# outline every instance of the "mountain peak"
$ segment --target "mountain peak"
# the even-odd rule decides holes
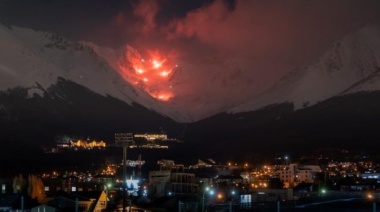
[[[335,42],[328,50],[311,65],[298,68],[284,76],[278,83],[255,99],[240,106],[234,108],[229,111],[234,113],[238,112],[252,111],[268,105],[289,102],[293,103],[296,109],[300,109],[317,103],[347,91],[350,87],[363,80],[375,74],[380,66],[380,26],[368,25],[359,30],[348,35],[339,41]],[[380,80],[375,83],[380,89]]]

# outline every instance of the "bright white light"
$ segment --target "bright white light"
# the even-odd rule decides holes
[[[160,68],[161,66],[161,65],[158,61],[154,60],[155,61],[152,61],[154,69],[155,68]]]
[[[160,73],[161,76],[166,77],[170,74],[169,73],[168,71],[164,71]]]
[[[136,72],[139,74],[143,74],[145,72],[141,69],[136,69]]]

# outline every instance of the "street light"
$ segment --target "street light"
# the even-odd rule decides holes
[[[219,200],[223,198],[223,194],[222,193],[218,193],[217,197]]]
[[[287,155],[284,157],[286,164],[287,165],[289,165],[289,157]]]
[[[115,133],[115,145],[123,148],[123,185],[123,212],[125,212],[126,203],[125,199],[126,201],[126,167],[127,149],[128,145],[132,143],[133,141],[133,134],[131,133]]]
[[[324,197],[326,195],[327,191],[325,188],[322,188],[320,191],[319,195],[320,197]]]
[[[374,193],[368,193],[367,196],[368,199],[371,200],[372,200],[372,211],[375,212],[376,212],[376,204],[375,197]]]
[[[211,188],[207,187],[202,191],[202,210],[200,211],[204,212],[205,202],[205,192],[209,191],[210,189]]]
[[[109,189],[113,186],[111,185],[113,184],[109,183],[105,186],[106,192],[106,207],[105,205],[106,209],[108,205],[108,199]]]

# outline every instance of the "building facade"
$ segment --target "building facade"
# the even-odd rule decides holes
[[[285,166],[277,171],[277,174],[282,182],[284,183],[284,187],[286,188],[290,188],[295,186],[299,183],[314,183],[317,179],[317,174],[321,172],[321,168],[319,166],[315,165],[303,165],[299,166],[298,164],[290,164],[286,166]]]

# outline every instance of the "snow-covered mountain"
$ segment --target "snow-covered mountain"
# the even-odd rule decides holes
[[[361,29],[348,35],[341,40],[333,44],[331,48],[327,51],[310,66],[300,67],[288,74],[270,89],[256,98],[246,103],[232,109],[228,112],[235,113],[253,111],[267,106],[286,102],[293,103],[295,110],[316,104],[329,98],[341,95],[356,93],[362,91],[369,91],[380,90],[380,27],[369,25]]]
[[[118,50],[102,47],[86,42],[72,42],[56,34],[15,27],[9,28],[0,25],[0,92],[17,87],[27,88],[30,98],[34,95],[43,96],[46,89],[57,83],[58,78],[63,78],[83,86],[98,94],[105,96],[111,96],[130,105],[134,102],[173,119],[179,122],[193,122],[226,111],[233,113],[257,110],[266,106],[286,102],[292,102],[297,110],[306,107],[335,96],[365,91],[380,90],[380,28],[375,26],[368,26],[349,35],[337,42],[314,63],[309,66],[300,67],[288,74],[273,87],[259,96],[252,91],[257,91],[249,73],[250,68],[246,58],[236,55],[227,55],[209,58],[176,58],[175,64],[179,66],[169,80],[170,86],[173,90],[174,96],[170,101],[162,102],[155,99],[142,90],[131,85],[120,76],[119,63],[126,51],[124,47]],[[245,99],[251,99],[248,103]]]
[[[244,101],[244,95],[234,95],[235,92],[250,94],[253,86],[247,74],[243,72],[240,63],[241,58],[234,57],[218,58],[202,58],[192,59],[177,58],[175,62],[179,66],[170,79],[170,87],[173,88],[174,98],[166,102],[159,101],[153,98],[143,90],[133,86],[120,76],[120,62],[129,63],[131,61],[120,61],[125,58],[126,51],[124,47],[118,50],[102,47],[86,42],[76,42],[70,41],[55,33],[43,32],[17,27],[8,28],[0,25],[0,92],[11,88],[18,87],[27,88],[31,97],[35,94],[43,96],[46,89],[57,82],[58,77],[74,82],[104,96],[108,95],[123,101],[131,105],[133,101],[179,122],[192,122],[222,112]]]
[[[116,71],[101,57],[95,53],[93,49],[80,43],[70,41],[54,33],[34,31],[34,30],[16,27],[8,28],[0,25],[0,38],[1,42],[0,55],[0,91],[4,92],[8,89],[20,87],[28,89],[29,97],[36,95],[43,96],[45,91],[51,86],[57,83],[58,78],[69,80],[85,87],[103,96],[111,96],[125,102],[130,105],[134,102],[160,113],[160,105],[156,104],[156,100],[140,90],[136,89],[132,86],[124,81]]]

